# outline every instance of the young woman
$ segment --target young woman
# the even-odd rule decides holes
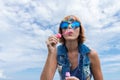
[[[97,52],[95,50],[91,49],[84,44],[85,39],[84,30],[82,25],[80,21],[76,16],[72,15],[68,16],[67,16],[61,21],[59,29],[59,33],[63,35],[62,36],[59,40],[55,35],[50,36],[46,42],[48,49],[48,54],[45,66],[44,67],[43,72],[42,72],[40,80],[53,80],[54,75],[57,68],[59,68],[58,69],[60,76],[61,79],[59,80],[91,80],[92,74],[94,80],[103,80],[102,71],[101,72],[100,61]],[[69,72],[70,74],[70,76],[68,77],[66,76],[66,72]],[[58,46],[56,46],[59,41],[62,44]]]

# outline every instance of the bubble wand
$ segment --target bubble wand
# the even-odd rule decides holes
[[[59,33],[55,35],[56,37],[60,39],[62,36],[63,35],[69,34],[73,33],[73,29],[71,29],[66,31],[62,34]]]
[[[68,77],[70,77],[70,72],[66,72],[65,76]]]

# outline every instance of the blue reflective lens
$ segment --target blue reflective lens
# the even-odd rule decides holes
[[[63,22],[60,24],[60,28],[65,29],[67,29],[69,24],[68,22]]]
[[[67,23],[69,22],[65,21],[61,23],[60,26],[61,29],[67,29],[70,24],[73,29],[80,27],[80,22],[76,21],[75,21],[71,23]]]

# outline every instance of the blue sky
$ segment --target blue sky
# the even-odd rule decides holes
[[[116,0],[0,0],[0,80],[39,80],[39,78],[45,62],[47,54],[47,48],[45,42],[48,37],[49,36],[53,34],[57,33],[59,24],[60,22],[65,16],[70,15],[75,15],[79,17],[81,21],[85,28],[86,40],[86,44],[90,47],[94,49],[98,52],[101,61],[102,73],[103,71],[104,80],[120,80],[119,73],[120,75],[120,1]],[[58,80],[59,76],[57,72],[56,72],[54,80]]]

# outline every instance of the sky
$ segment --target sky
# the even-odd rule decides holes
[[[81,21],[85,29],[86,40],[85,44],[94,49],[97,51],[101,62],[101,66],[104,79],[105,80],[120,80],[120,26],[120,1],[118,0],[0,0],[0,80],[39,80],[40,75],[44,66],[47,56],[48,53],[45,41],[47,40],[48,36],[55,34],[58,32],[58,27],[60,22],[65,16],[70,15],[74,15],[78,17]],[[55,75],[54,80],[59,80],[59,76],[57,70]]]

